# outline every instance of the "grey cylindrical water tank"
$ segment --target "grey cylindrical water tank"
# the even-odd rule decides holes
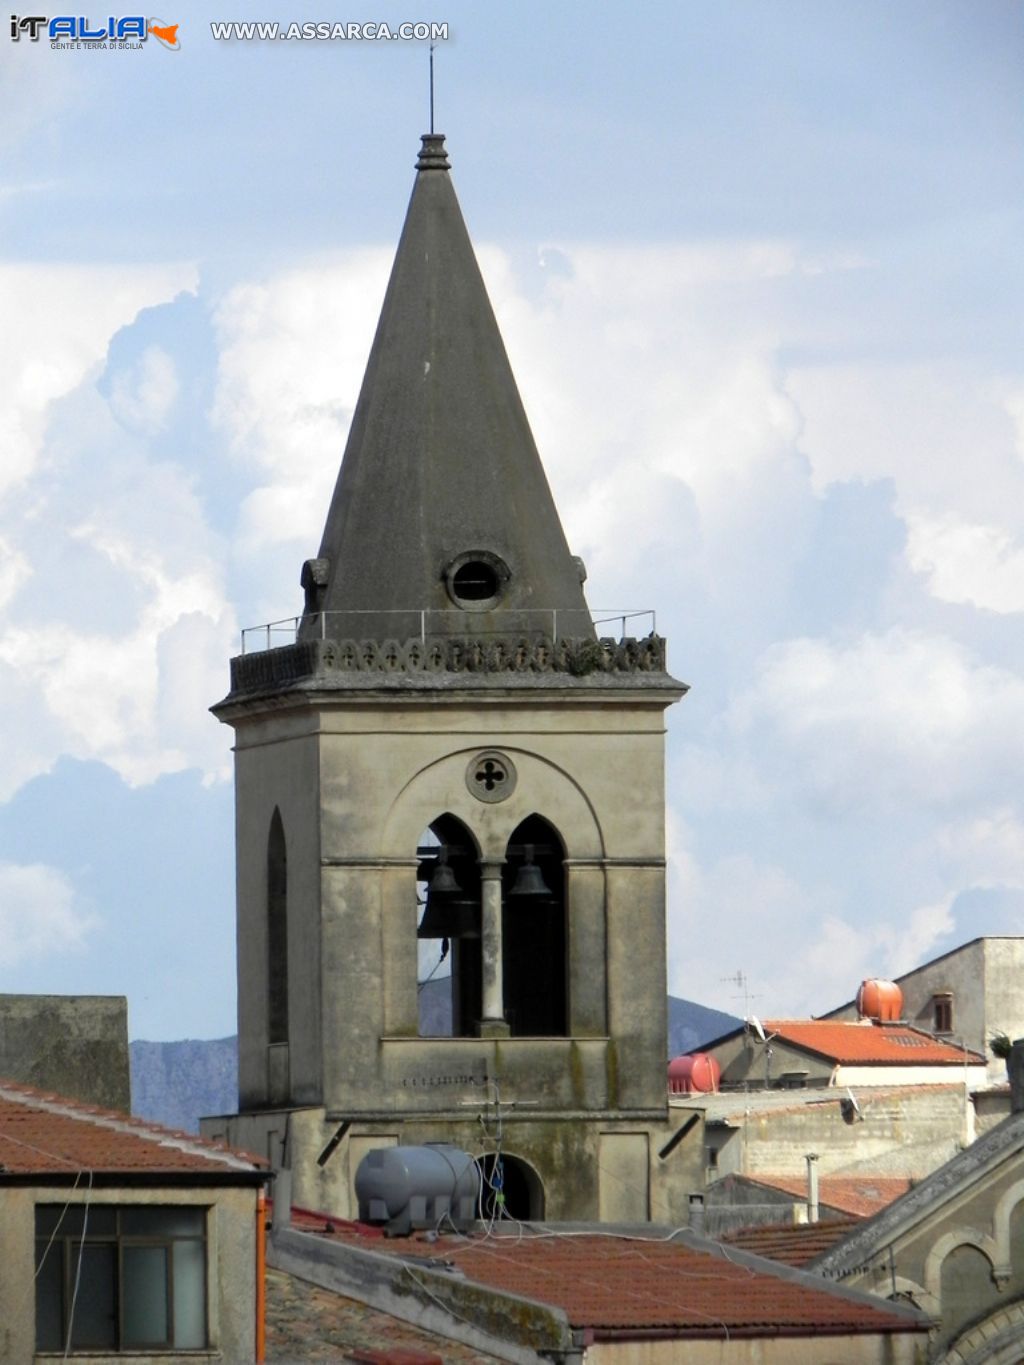
[[[447,1218],[458,1228],[465,1228],[476,1219],[480,1185],[480,1172],[472,1156],[453,1145],[439,1143],[420,1146],[398,1146],[374,1149],[364,1156],[355,1175],[355,1189],[360,1221],[385,1224],[390,1233],[404,1234],[415,1228],[432,1228]]]

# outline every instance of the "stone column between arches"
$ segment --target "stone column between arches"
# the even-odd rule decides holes
[[[503,988],[502,905],[502,870],[504,859],[483,856],[479,862],[481,877],[482,907],[481,924],[482,988],[482,1017],[479,1027],[480,1037],[508,1037],[511,1031],[505,1019]]]

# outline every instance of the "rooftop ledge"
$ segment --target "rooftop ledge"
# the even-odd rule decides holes
[[[583,623],[580,612],[522,611],[488,614],[489,619],[460,612],[394,612],[396,631],[390,638],[369,638],[358,633],[360,615],[371,617],[374,636],[388,613],[322,613],[273,623],[243,631],[243,653],[231,660],[231,698],[296,686],[330,689],[505,687],[583,686],[687,689],[666,675],[666,640],[656,634],[654,612],[590,613],[592,620]],[[612,622],[624,628],[622,637],[597,636],[596,629]],[[645,636],[626,636],[624,627],[633,620],[650,628]],[[398,633],[413,614],[418,618],[416,635]],[[560,625],[577,626],[572,634],[561,632]]]

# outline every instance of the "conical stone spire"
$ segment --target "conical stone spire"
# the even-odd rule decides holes
[[[583,594],[581,565],[570,554],[450,179],[443,135],[424,135],[415,184],[317,559],[308,561],[302,572],[307,604],[303,635],[377,640],[469,635],[594,637]]]

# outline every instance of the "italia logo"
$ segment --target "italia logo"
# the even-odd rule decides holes
[[[69,45],[123,47],[137,47],[151,36],[168,49],[174,51],[181,50],[178,35],[179,24],[167,24],[159,18],[136,15],[108,18],[104,21],[96,22],[84,16],[20,16],[12,14],[10,18],[10,39],[15,42],[25,39],[36,43],[43,37],[53,45],[64,46]]]

